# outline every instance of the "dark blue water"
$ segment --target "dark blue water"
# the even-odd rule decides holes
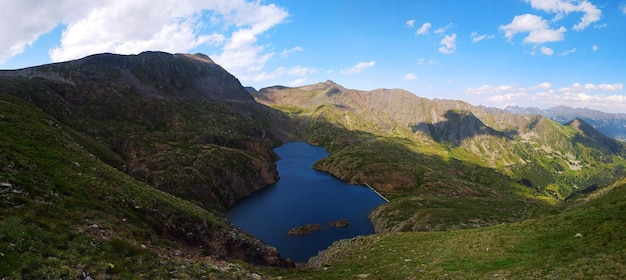
[[[368,216],[373,209],[385,201],[366,186],[350,185],[326,173],[311,169],[314,163],[327,155],[323,147],[315,147],[303,142],[290,142],[274,150],[281,158],[277,163],[277,169],[281,178],[277,183],[235,204],[227,213],[229,220],[236,226],[268,244],[276,247],[284,258],[289,258],[297,262],[304,262],[339,239],[351,238],[360,235],[366,235],[374,232]],[[295,236],[288,235],[288,231],[294,227],[308,224],[320,224],[323,228],[307,235]],[[347,228],[331,228],[327,223],[343,218],[347,219],[351,222]]]

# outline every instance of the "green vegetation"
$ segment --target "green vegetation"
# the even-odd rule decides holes
[[[188,258],[204,251],[201,255],[213,255],[217,257],[242,256],[255,262],[262,260],[256,248],[265,248],[259,242],[231,227],[220,214],[207,211],[189,202],[161,192],[143,184],[107,165],[89,153],[90,149],[73,141],[77,133],[60,125],[51,117],[10,96],[0,94],[0,169],[0,253],[0,276],[33,279],[75,278],[88,275],[95,279],[108,277],[121,278],[157,278],[161,275],[175,275],[193,277],[220,270],[211,261],[204,265],[198,260],[195,267],[184,268]],[[250,255],[212,244],[223,242],[246,244],[255,252]]]
[[[376,210],[370,216],[378,232],[401,231],[447,230],[492,225],[523,220],[557,212],[564,201],[607,186],[622,176],[626,159],[626,146],[614,140],[606,138],[584,123],[574,122],[565,126],[538,116],[521,116],[502,113],[487,113],[481,109],[458,101],[421,99],[403,91],[395,90],[358,91],[346,89],[331,82],[298,88],[272,88],[259,90],[257,99],[277,109],[290,108],[284,112],[298,121],[299,138],[328,148],[330,155],[313,166],[354,184],[368,183],[392,201]]]
[[[603,136],[579,119],[564,125],[539,117],[492,113],[458,101],[422,99],[402,90],[355,91],[329,82],[298,88],[277,87],[261,90],[255,97],[282,112],[254,102],[235,78],[203,56],[150,53],[134,56],[99,55],[71,62],[0,73],[0,278],[15,279],[129,279],[164,278],[193,279],[353,279],[531,279],[617,279],[626,277],[626,191],[624,175],[626,145]],[[379,234],[339,241],[301,268],[279,268],[293,264],[281,258],[276,250],[231,226],[222,213],[230,204],[277,180],[272,148],[285,141],[302,140],[325,147],[331,154],[313,166],[349,182],[370,185],[391,200],[369,216]]]
[[[368,279],[405,279],[413,277],[420,279],[438,279],[447,277],[453,279],[561,279],[619,279],[626,276],[625,220],[626,202],[622,199],[626,194],[626,181],[622,180],[610,194],[557,215],[516,223],[470,230],[463,230],[435,233],[407,233],[383,234],[340,241],[310,262],[319,267],[311,279],[337,279],[369,274]]]

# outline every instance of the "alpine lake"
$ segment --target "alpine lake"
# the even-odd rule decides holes
[[[316,147],[304,142],[288,142],[274,150],[280,157],[276,164],[280,178],[278,182],[238,202],[226,212],[227,216],[231,223],[266,243],[277,248],[282,257],[298,262],[305,262],[320,251],[325,249],[337,240],[375,233],[368,216],[372,210],[386,201],[367,186],[359,185],[351,185],[327,173],[311,168],[315,162],[327,156],[327,153],[323,147]],[[293,232],[298,229],[305,231],[297,233]]]

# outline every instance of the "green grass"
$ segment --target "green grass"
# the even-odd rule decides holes
[[[339,241],[310,262],[315,267],[304,270],[288,271],[267,270],[268,275],[281,275],[286,279],[357,279],[366,275],[368,279],[620,279],[626,276],[626,203],[623,199],[626,194],[626,181],[621,180],[611,192],[596,200],[552,216],[515,223],[472,229],[438,232],[414,232],[379,234]]]
[[[83,146],[74,141],[79,134],[64,126],[56,125],[56,120],[21,101],[9,96],[0,94],[0,184],[0,278],[35,279],[68,279],[89,276],[95,279],[132,279],[159,278],[165,275],[186,278],[199,278],[203,275],[239,275],[235,273],[221,273],[219,268],[229,263],[216,263],[214,259],[250,258],[266,249],[262,244],[232,227],[221,214],[203,209],[195,204],[154,189],[104,163]],[[219,243],[240,244],[244,250],[234,250]],[[90,143],[83,139],[81,143]]]

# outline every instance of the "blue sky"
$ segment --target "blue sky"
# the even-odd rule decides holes
[[[331,80],[349,88],[368,90],[379,88],[403,88],[421,97],[463,100],[475,105],[502,107],[513,105],[546,108],[563,105],[626,113],[626,53],[626,0],[440,0],[436,1],[308,0],[247,1],[243,0],[163,0],[158,2],[143,0],[128,1],[118,0],[96,1],[68,0],[49,1],[37,0],[0,0],[0,69],[13,69],[80,58],[95,53],[105,52],[134,54],[149,50],[206,54],[240,79],[243,84],[259,88],[275,85],[296,86]]]

